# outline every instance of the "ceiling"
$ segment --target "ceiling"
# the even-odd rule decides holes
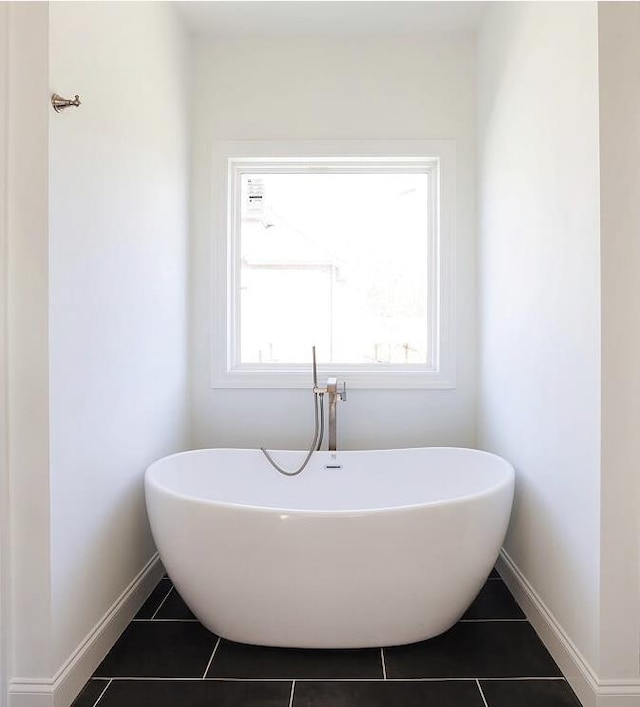
[[[486,6],[485,2],[418,0],[411,1],[391,0],[370,1],[366,0],[261,0],[218,0],[206,1],[178,0],[173,3],[189,30],[195,34],[213,37],[256,37],[369,36],[447,33],[473,31],[480,22]]]

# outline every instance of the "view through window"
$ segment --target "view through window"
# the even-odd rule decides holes
[[[415,364],[425,366],[431,361],[433,296],[432,244],[435,219],[433,204],[434,174],[429,168],[330,171],[319,166],[293,172],[243,169],[239,179],[236,232],[236,353],[239,365],[309,364],[311,346],[316,344],[321,361],[329,363],[380,366]]]

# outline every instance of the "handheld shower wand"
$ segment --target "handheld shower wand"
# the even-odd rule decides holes
[[[324,416],[323,399],[325,390],[318,388],[317,380],[316,348],[314,344],[312,351],[313,390],[314,400],[314,415],[315,419],[314,432],[314,436],[311,445],[307,454],[301,465],[296,469],[292,471],[287,471],[278,465],[267,450],[262,447],[260,448],[266,458],[273,467],[280,473],[286,476],[294,476],[302,472],[308,463],[314,451],[318,450],[322,443],[322,439],[324,432]]]

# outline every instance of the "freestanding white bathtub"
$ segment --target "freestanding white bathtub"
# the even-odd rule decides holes
[[[448,629],[458,620],[481,589],[497,558],[509,522],[515,477],[512,466],[498,456],[474,450],[451,448],[419,448],[377,451],[317,452],[301,475],[288,478],[277,473],[258,450],[216,449],[186,452],[161,459],[148,467],[145,477],[146,502],[153,535],[166,570],[191,610],[208,629],[223,637],[243,643],[302,648],[354,648],[404,644],[432,637]],[[274,457],[288,468],[295,468],[303,452],[275,452]]]

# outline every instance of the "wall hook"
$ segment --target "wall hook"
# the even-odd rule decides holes
[[[77,107],[81,105],[80,97],[76,94],[74,100],[65,99],[56,93],[51,95],[51,102],[54,110],[58,113],[67,108],[71,106]]]

